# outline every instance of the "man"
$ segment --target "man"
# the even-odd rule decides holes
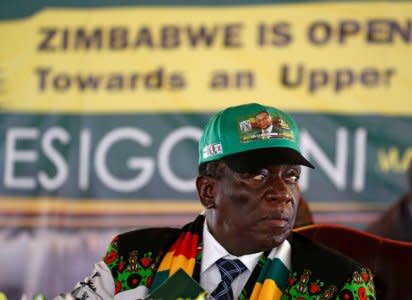
[[[177,270],[182,269],[206,291],[208,299],[375,299],[373,281],[369,271],[357,263],[315,243],[292,231],[296,216],[297,206],[300,195],[298,183],[302,165],[313,168],[312,164],[301,155],[298,143],[298,127],[290,116],[275,108],[253,103],[228,108],[212,116],[205,128],[199,143],[199,174],[196,183],[199,198],[206,210],[193,221],[181,229],[155,228],[134,231],[119,235],[112,242],[103,261],[97,264],[94,273],[77,287],[71,294],[76,298],[87,299],[142,299],[170,280]],[[252,125],[257,112],[265,111],[272,118],[279,118],[285,126],[283,134],[267,139],[249,138],[255,134]],[[179,289],[178,285],[169,290]]]
[[[411,160],[408,167],[407,176],[409,191],[403,195],[386,211],[376,220],[370,224],[366,229],[366,231],[391,239],[412,242],[412,160]]]
[[[277,117],[273,118],[267,111],[261,111],[256,114],[255,119],[255,125],[258,129],[258,133],[257,138],[265,139],[275,137],[281,133],[289,130],[287,123],[283,122],[281,118]]]
[[[272,132],[273,127],[272,120],[271,116],[269,115],[267,111],[262,111],[258,113],[257,112],[255,119],[256,124],[262,131],[263,132],[267,131],[268,133]]]

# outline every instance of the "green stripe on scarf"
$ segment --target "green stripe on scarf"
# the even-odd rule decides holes
[[[178,257],[184,255],[184,262],[189,259],[195,259],[195,265],[185,271],[197,281],[199,281],[200,275],[200,268],[202,253],[202,233],[205,217],[201,214],[195,221],[184,226],[179,237],[163,258],[158,271],[156,273],[153,283],[150,288],[151,292],[166,281],[172,275],[165,266],[170,266],[178,264],[182,261],[182,257]],[[239,299],[248,299],[253,289],[257,282],[262,283],[267,279],[273,280],[279,288],[283,291],[287,288],[287,282],[289,274],[289,270],[279,258],[272,258],[268,250],[259,259],[259,261],[240,296]],[[196,237],[197,244],[192,242],[191,237]]]
[[[149,291],[151,292],[154,290],[168,279],[169,272],[167,271],[163,271],[161,272],[157,272],[154,279],[152,284],[150,287]]]
[[[283,291],[285,291],[287,287],[287,282],[289,274],[289,272],[288,268],[284,265],[280,259],[276,258],[273,259],[267,258],[266,262],[258,278],[258,282],[263,282],[264,280],[269,278],[276,282],[279,288]]]

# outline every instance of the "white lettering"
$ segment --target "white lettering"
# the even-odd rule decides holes
[[[186,126],[178,129],[171,133],[163,142],[160,147],[158,155],[159,168],[159,172],[164,181],[172,188],[178,191],[183,192],[191,192],[195,191],[195,178],[191,179],[182,179],[176,176],[172,170],[170,166],[170,154],[174,146],[183,139],[190,138],[198,142],[201,136],[201,131],[199,128]]]
[[[135,170],[141,169],[142,170],[141,174],[129,180],[124,180],[117,178],[111,174],[107,168],[106,161],[107,154],[111,146],[118,141],[125,139],[132,140],[139,144],[147,147],[151,145],[151,137],[143,131],[139,129],[126,127],[113,130],[103,137],[103,138],[98,145],[95,156],[95,161],[96,175],[110,188],[119,192],[128,192],[137,190],[145,185],[150,179],[154,170],[154,161],[148,157],[144,158],[139,158],[133,157],[128,160],[127,165],[130,169]]]
[[[359,192],[364,189],[365,182],[366,164],[367,132],[365,128],[360,128],[356,130],[354,139],[355,143],[354,148],[354,153],[355,157],[354,160],[353,181],[352,183],[354,191]]]
[[[90,130],[88,129],[82,129],[80,136],[79,159],[79,186],[80,190],[87,190],[89,183],[90,161],[91,136]]]
[[[318,162],[318,164],[323,171],[336,187],[339,190],[344,190],[346,187],[346,178],[348,154],[348,134],[347,129],[342,128],[338,128],[336,134],[335,154],[336,153],[335,165],[331,162],[310,134],[305,130],[301,131],[300,143],[303,156],[308,157],[313,157],[313,160]],[[309,181],[307,168],[303,168],[300,182],[300,186],[303,191],[307,189]]]
[[[31,128],[14,128],[8,130],[6,135],[5,160],[4,181],[5,187],[9,188],[24,189],[35,189],[35,179],[28,177],[23,177],[17,178],[15,174],[15,163],[20,162],[35,162],[37,159],[37,153],[33,151],[29,150],[23,150],[17,151],[16,146],[17,140],[33,140],[37,139],[39,134],[38,130]]]
[[[39,171],[38,178],[40,185],[47,190],[54,190],[58,188],[67,180],[69,172],[68,167],[66,162],[62,156],[53,146],[53,140],[58,140],[62,143],[66,144],[70,141],[70,137],[66,130],[59,127],[48,129],[44,135],[41,141],[41,145],[44,153],[52,162],[56,168],[56,174],[53,178],[49,177],[45,171]]]

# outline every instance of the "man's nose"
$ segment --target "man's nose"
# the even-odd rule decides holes
[[[268,200],[283,202],[287,202],[292,201],[293,197],[288,185],[283,179],[276,176],[272,176],[270,193],[269,194],[270,196]]]

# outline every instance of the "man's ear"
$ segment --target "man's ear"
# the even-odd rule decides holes
[[[196,180],[196,185],[198,194],[201,202],[205,208],[214,208],[215,206],[215,199],[216,185],[217,183],[215,179],[211,177],[203,175],[199,175]]]

